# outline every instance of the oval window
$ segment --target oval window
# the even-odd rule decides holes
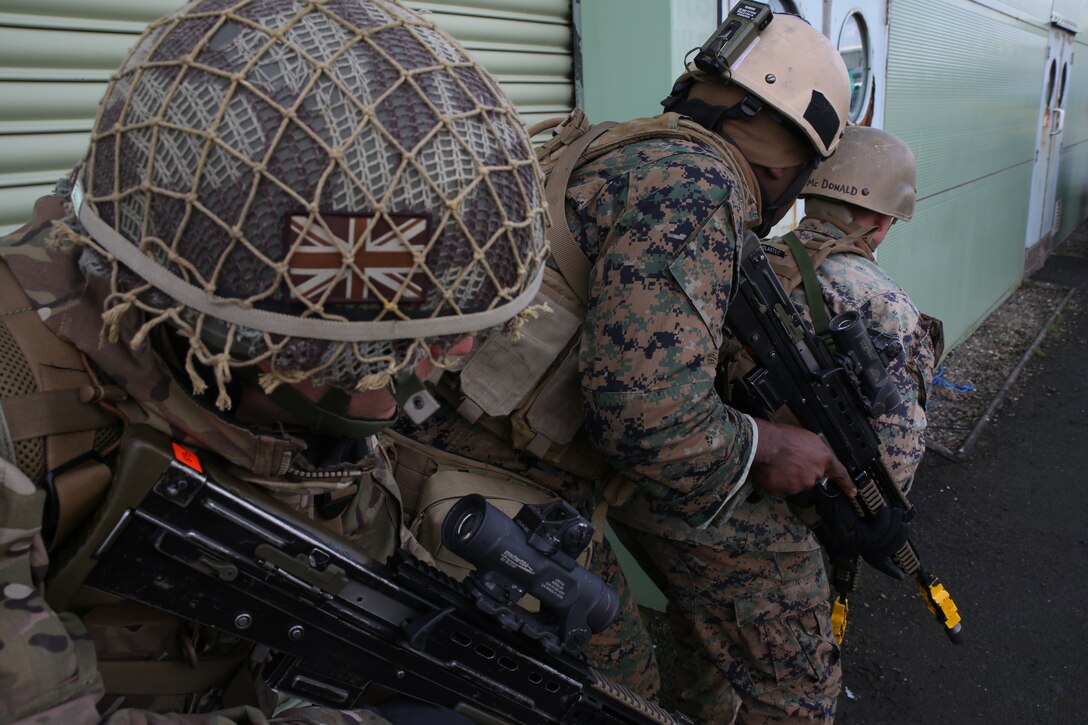
[[[1056,76],[1056,60],[1052,59],[1049,66],[1045,103],[1048,106],[1052,105],[1054,99],[1054,95]]]
[[[864,112],[867,93],[870,81],[869,45],[865,23],[860,14],[855,12],[848,16],[843,25],[838,42],[838,49],[850,73],[851,85],[851,98],[849,119],[856,122]]]

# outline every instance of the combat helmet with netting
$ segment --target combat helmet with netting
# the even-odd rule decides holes
[[[116,340],[119,321],[136,309],[143,315],[138,331],[127,342],[136,347],[166,322],[187,341],[185,368],[200,393],[209,369],[218,384],[217,406],[230,407],[226,384],[238,369],[257,370],[264,388],[305,380],[355,391],[382,387],[428,352],[431,341],[453,339],[524,315],[541,281],[545,253],[543,196],[533,149],[515,110],[493,79],[435,24],[389,0],[198,0],[149,26],[108,86],[72,197],[77,219],[65,232],[98,253],[85,267],[109,276],[110,290],[103,312],[107,332]]]

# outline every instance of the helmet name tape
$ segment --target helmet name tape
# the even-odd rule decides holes
[[[810,178],[807,183],[803,193],[808,194],[813,193],[817,193],[821,190],[830,190],[846,196],[856,196],[859,190],[857,186],[847,183],[840,184],[825,178],[820,179]],[[861,192],[867,195],[868,190],[866,189]]]

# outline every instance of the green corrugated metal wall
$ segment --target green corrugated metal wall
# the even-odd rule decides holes
[[[45,192],[81,158],[104,85],[146,23],[180,6],[179,0],[3,0],[0,11],[0,233],[23,223],[33,201]],[[568,112],[574,99],[570,0],[431,0],[407,5],[432,9],[434,21],[464,43],[473,55],[498,78],[528,123]]]
[[[944,318],[949,344],[962,339],[1021,281],[1027,213],[1048,31],[1049,3],[1022,1],[1017,4],[1030,13],[1044,12],[1036,24],[968,0],[896,0],[891,6],[885,127],[909,142],[918,160],[918,205],[914,222],[896,227],[880,249],[880,262],[905,288],[920,307]]]

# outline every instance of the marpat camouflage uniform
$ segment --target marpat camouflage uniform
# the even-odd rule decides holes
[[[729,296],[735,285],[736,240],[756,210],[747,204],[742,182],[710,152],[686,141],[652,141],[621,148],[579,169],[568,187],[566,217],[575,236],[594,265],[580,357],[589,437],[611,462],[639,486],[631,502],[610,512],[616,529],[669,599],[669,617],[681,646],[677,707],[705,722],[764,722],[788,720],[831,722],[840,688],[839,648],[831,633],[828,584],[817,542],[781,499],[743,487],[754,449],[751,423],[721,402],[712,383]]]
[[[728,301],[735,286],[737,240],[757,211],[743,182],[709,150],[687,142],[656,141],[626,146],[581,168],[567,189],[567,222],[594,265],[581,353],[588,436],[612,463],[639,486],[630,503],[610,511],[616,529],[668,598],[670,619],[679,642],[681,692],[673,694],[676,707],[704,722],[729,722],[738,708],[747,722],[787,718],[829,721],[839,689],[838,648],[830,637],[827,581],[814,539],[781,501],[744,486],[754,450],[753,423],[721,402],[713,383]]]
[[[184,444],[220,455],[289,504],[314,515],[314,496],[325,491],[354,492],[352,503],[338,519],[324,522],[383,561],[399,542],[421,557],[430,558],[389,513],[397,508],[396,487],[385,459],[358,443],[357,467],[362,473],[341,482],[306,484],[284,478],[285,463],[309,471],[315,466],[300,456],[307,444],[291,436],[260,434],[227,421],[183,391],[155,350],[148,345],[133,353],[125,343],[99,342],[104,279],[86,282],[77,262],[78,252],[49,245],[50,218],[37,215],[30,225],[0,240],[0,262],[11,270],[30,299],[31,308],[10,313],[37,316],[57,335],[74,345],[126,392],[129,399],[116,403],[131,421],[150,425]],[[83,622],[70,612],[56,613],[44,600],[49,559],[40,533],[45,495],[14,462],[0,458],[0,691],[0,721],[90,723],[100,721],[96,705],[107,689],[125,695],[125,682],[103,682],[102,671],[113,655],[145,660],[144,667],[200,661],[237,661],[227,679],[244,669],[250,644],[137,606],[134,620],[124,623],[108,605],[80,612]],[[242,706],[206,715],[155,714],[129,708],[149,708],[159,712],[185,711],[206,692],[187,693],[167,696],[129,695],[122,701],[103,699],[102,706],[123,705],[108,716],[109,723],[263,723],[271,720],[260,707]],[[343,712],[307,706],[277,714],[273,721],[319,723],[385,723],[384,719],[368,711]],[[38,204],[35,212],[60,206]],[[268,692],[260,693],[266,706]]]
[[[629,503],[613,513],[633,527],[678,538],[727,515],[740,496],[754,452],[754,425],[750,418],[724,405],[713,386],[728,301],[735,286],[737,241],[745,225],[757,216],[755,201],[727,165],[709,149],[685,140],[656,140],[626,145],[578,169],[567,188],[566,221],[593,265],[579,361],[589,438],[606,459],[639,487]]]
[[[934,344],[930,323],[914,305],[905,291],[875,262],[862,255],[845,253],[829,256],[816,271],[830,317],[848,310],[857,310],[866,328],[887,334],[901,345],[900,354],[888,364],[888,372],[901,398],[901,403],[880,418],[871,421],[880,439],[883,461],[896,484],[905,491],[909,489],[914,473],[925,451],[926,404],[936,362]],[[805,217],[796,231],[802,242],[822,242],[844,238],[845,232],[830,222]],[[808,319],[803,289],[799,288],[790,296]]]

